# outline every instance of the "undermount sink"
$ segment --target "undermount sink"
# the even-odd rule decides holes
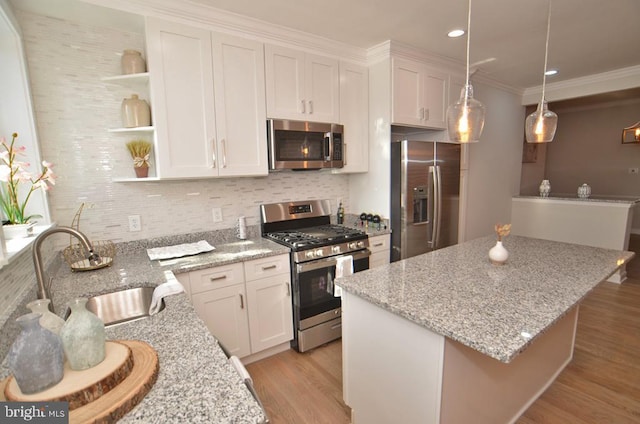
[[[143,287],[118,291],[96,296],[90,297],[86,305],[86,308],[101,318],[106,326],[112,326],[118,324],[149,317],[149,309],[151,304],[154,287]],[[160,311],[166,307],[162,302]]]

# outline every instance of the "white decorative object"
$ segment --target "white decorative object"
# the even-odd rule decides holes
[[[549,197],[550,192],[551,190],[551,186],[549,180],[544,179],[541,183],[539,187],[540,196],[543,197]]]
[[[133,50],[124,50],[121,60],[121,64],[122,74],[126,75],[129,74],[143,73],[146,72],[146,64],[139,51]]]
[[[245,240],[247,237],[246,216],[241,216],[238,218],[238,222],[236,226],[236,236],[238,239]]]
[[[587,184],[585,183],[578,187],[577,194],[579,198],[583,198],[584,199],[589,198],[591,194],[591,187]]]
[[[495,246],[489,250],[489,258],[491,262],[496,265],[503,265],[507,260],[509,256],[509,253],[505,247],[503,246],[502,241],[497,241]]]
[[[121,110],[123,125],[124,128],[143,127],[150,126],[151,123],[150,110],[148,103],[144,100],[139,98],[137,94],[132,94],[130,98],[123,99],[121,106]]]
[[[24,238],[29,237],[33,235],[33,228],[35,225],[35,223],[28,223],[26,224],[11,224],[3,225],[3,231],[5,239],[9,240],[13,239]]]

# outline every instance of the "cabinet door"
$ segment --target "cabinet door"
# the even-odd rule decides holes
[[[290,49],[269,45],[265,45],[265,67],[266,85],[267,117],[272,118],[302,120],[307,119],[307,100],[304,95],[305,85],[305,57],[304,53]]]
[[[215,155],[215,130],[213,76],[210,32],[174,23],[148,18],[146,27],[147,51],[153,109],[153,121],[157,129],[156,142],[159,176],[163,178],[186,177],[200,177],[217,175],[217,161]]]
[[[422,119],[424,110],[424,93],[423,66],[416,62],[393,58],[392,61],[392,123],[395,124],[415,126],[422,126],[424,121]]]
[[[340,63],[340,123],[344,125],[344,133],[343,138],[346,150],[344,157],[346,162],[343,168],[335,170],[335,173],[352,173],[368,171],[369,151],[369,139],[368,132],[369,126],[368,105],[369,101],[368,88],[368,71],[366,67],[345,63]]]
[[[423,124],[429,128],[446,129],[446,112],[448,105],[448,101],[449,95],[448,91],[449,85],[449,76],[446,72],[442,72],[436,69],[425,68],[424,75],[424,120]]]
[[[252,352],[255,353],[291,340],[293,336],[293,324],[290,277],[288,273],[246,283],[249,306],[248,310]]]
[[[247,310],[247,300],[245,294],[244,284],[235,285],[209,291],[193,296],[193,305],[198,315],[204,322],[213,336],[221,342],[231,355],[241,357],[251,354]]]
[[[339,121],[339,109],[340,105],[339,92],[339,61],[325,57],[307,54],[306,57],[306,70],[305,77],[306,85],[305,94],[307,119],[313,121],[334,123]]]
[[[263,44],[255,41],[242,39],[220,34],[212,34],[212,49],[214,77],[218,167],[220,176],[235,176],[268,175],[268,164],[266,130],[264,59]]]

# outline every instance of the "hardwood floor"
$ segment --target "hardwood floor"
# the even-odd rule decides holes
[[[628,265],[629,279],[620,285],[606,282],[601,283],[581,304],[573,360],[548,389],[518,420],[516,424],[613,424],[640,423],[640,258],[634,258]],[[291,350],[247,366],[272,423],[277,424],[341,424],[350,422],[350,409],[342,402],[341,363],[341,342],[337,341],[303,354]]]

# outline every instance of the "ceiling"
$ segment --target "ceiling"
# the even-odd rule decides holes
[[[466,27],[468,0],[173,0],[172,5],[177,6],[181,3],[199,3],[324,37],[358,47],[368,48],[388,40],[398,41],[424,50],[430,53],[465,63],[466,36],[451,40],[445,35],[452,29]],[[640,56],[637,52],[640,39],[640,0],[551,0],[551,28],[549,48],[549,68],[559,68],[559,75],[547,78],[548,83],[572,79],[628,67],[640,65]],[[542,85],[548,0],[472,0],[471,41],[470,62],[477,65],[480,73],[518,90]],[[77,2],[70,0],[12,0],[13,7],[37,9],[50,5],[60,14],[64,9],[61,5]],[[151,5],[157,0],[145,0]]]
[[[468,2],[463,0],[190,0],[196,3],[201,3],[357,46],[367,48],[390,39],[414,46],[435,54],[465,62],[466,37],[450,40],[446,35],[450,29],[466,27]],[[640,56],[637,52],[640,35],[640,0],[552,0],[549,57],[549,67],[561,70],[557,76],[548,78],[548,82],[577,78],[640,64]],[[472,0],[470,63],[485,62],[479,65],[480,72],[514,88],[526,88],[540,85],[543,71],[548,0]]]

